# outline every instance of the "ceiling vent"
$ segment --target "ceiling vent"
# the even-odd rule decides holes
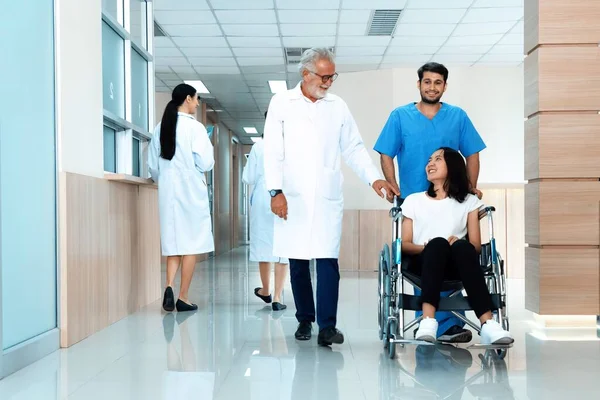
[[[306,47],[308,48],[293,47],[295,48],[285,48],[286,60],[286,64],[289,65],[295,65],[299,64],[300,60],[301,57],[304,52],[310,48]],[[335,54],[334,48],[332,47],[328,49],[330,50],[330,51]]]
[[[162,28],[158,25],[156,21],[154,21],[154,37],[165,37],[167,36]]]
[[[368,26],[367,36],[392,36],[396,28],[397,23],[402,11],[403,10],[374,10],[371,15]]]

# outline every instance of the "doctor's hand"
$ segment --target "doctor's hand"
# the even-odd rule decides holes
[[[287,220],[288,209],[287,204],[287,200],[284,194],[280,193],[271,199],[271,211],[280,218]]]
[[[483,195],[483,193],[479,190],[476,188],[472,188],[471,191],[471,193],[475,195],[481,200]]]
[[[377,194],[382,198],[386,198],[391,204],[394,200],[394,196],[400,196],[400,192],[398,188],[394,186],[385,180],[378,180],[372,183],[372,187]]]

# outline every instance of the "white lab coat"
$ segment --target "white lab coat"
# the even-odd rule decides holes
[[[207,187],[204,172],[210,171],[214,165],[213,147],[204,126],[189,114],[179,113],[176,130],[176,150],[173,159],[169,161],[160,157],[160,122],[155,129],[153,138],[149,147],[148,166],[152,179],[158,183],[158,188],[162,254],[165,256],[201,254],[214,251],[214,242]]]
[[[331,94],[314,103],[303,96],[299,84],[294,89],[276,94],[270,103],[264,131],[266,189],[283,189],[288,203],[288,214],[287,221],[276,217],[274,236],[274,255],[294,259],[339,258],[339,252],[344,204],[343,197],[343,176],[341,170],[341,157],[366,185],[383,178],[366,150],[357,126],[345,102],[338,96]]]
[[[260,141],[253,145],[253,146],[243,171],[242,179],[244,183],[254,186],[250,200],[250,261],[257,262],[278,262],[287,264],[288,260],[273,255],[273,240],[275,216],[271,211],[271,198],[266,188],[264,178],[264,143]]]

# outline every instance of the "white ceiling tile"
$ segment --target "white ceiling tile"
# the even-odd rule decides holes
[[[518,54],[522,55],[524,54],[524,50],[523,46],[519,45],[496,45],[490,50],[489,54]]]
[[[154,60],[155,64],[155,65],[170,66],[184,66],[189,65],[189,63],[186,58],[182,57],[158,57]]]
[[[394,33],[394,36],[419,36],[423,37],[432,36],[449,36],[456,27],[456,24],[409,24],[401,22],[397,27]]]
[[[311,10],[280,10],[278,14],[280,23],[296,23],[299,21],[308,21],[311,23],[336,23],[338,18],[338,11],[334,10],[315,11]]]
[[[491,49],[491,45],[479,46],[450,46],[446,45],[438,50],[437,55],[454,54],[460,55],[465,54],[476,54],[481,55],[487,53]]]
[[[282,56],[278,57],[238,57],[237,59],[239,66],[252,66],[271,65],[275,65],[284,64],[284,60]]]
[[[436,9],[434,10],[406,10],[401,17],[401,23],[424,24],[449,23],[458,23],[465,14],[466,9]]]
[[[208,10],[210,9],[208,5],[205,0],[175,0],[177,1],[169,0],[153,0],[154,11],[171,10]]]
[[[435,46],[440,47],[448,38],[444,36],[434,37],[409,37],[401,36],[399,37],[394,37],[390,43],[390,47],[414,47],[423,46],[428,47]]]
[[[448,39],[446,45],[453,46],[466,46],[485,45],[489,45],[496,44],[502,37],[501,33],[497,35],[486,35],[468,36],[452,37]]]
[[[524,11],[522,7],[509,7],[505,8],[486,8],[470,9],[465,16],[462,22],[465,23],[474,23],[497,22],[511,21],[515,22],[522,18],[524,14]]]
[[[339,36],[337,44],[339,46],[355,47],[370,46],[386,46],[390,43],[391,37],[387,36],[374,36],[370,37],[366,36]]]
[[[182,57],[183,55],[179,49],[174,47],[158,47],[154,49],[154,56],[157,57]]]
[[[424,63],[428,61],[416,60],[406,60],[401,62],[393,63],[382,63],[379,68],[381,70],[391,69],[398,68],[417,68],[424,64]]]
[[[481,8],[504,7],[524,7],[524,0],[500,0],[502,1],[496,0],[476,0],[472,7],[475,8]]]
[[[299,73],[299,65],[287,65],[287,69],[288,73]]]
[[[253,82],[257,83],[261,85],[265,83],[266,81],[271,80],[286,80],[285,73],[262,73],[258,74],[245,74],[245,78],[249,85]]]
[[[340,0],[304,0],[300,1],[296,0],[276,0],[276,4],[278,8],[282,10],[287,9],[300,10],[298,9],[320,10],[335,9],[335,10],[339,9],[340,4]]]
[[[250,0],[252,1],[244,0],[211,0],[211,4],[215,10],[241,10],[256,9],[261,10],[265,9],[269,10],[274,8],[272,0]]]
[[[453,36],[473,36],[477,35],[500,34],[505,34],[514,26],[514,22],[507,21],[507,22],[474,23],[463,23],[459,24],[453,34]]]
[[[155,37],[154,40],[154,47],[157,48],[161,47],[162,48],[174,48],[175,46],[171,39],[167,37]]]
[[[459,8],[466,9],[470,7],[473,1],[474,0],[419,0],[417,1],[413,1],[408,4],[406,8],[409,9],[438,9]]]
[[[181,83],[183,83],[182,79],[178,79],[174,80],[163,80],[163,81],[167,86],[171,86],[172,87],[176,86]]]
[[[432,55],[436,53],[440,47],[438,46],[414,46],[410,47],[389,47],[386,53],[386,56],[393,56],[414,55]]]
[[[227,39],[232,47],[247,47],[251,48],[262,47],[270,47],[281,48],[281,42],[279,37],[234,37],[232,36]]]
[[[240,72],[238,67],[237,66],[235,67],[195,67],[195,69],[201,77],[205,74],[220,74],[218,75],[227,74],[239,74]]]
[[[163,93],[166,92],[171,92],[171,89],[167,87],[156,86],[156,91],[159,92]]]
[[[174,24],[172,25],[189,24],[215,24],[216,21],[211,11],[157,11],[155,14],[156,19],[160,24],[165,25]]]
[[[172,72],[171,68],[167,65],[156,65],[155,63],[154,67],[155,73],[168,73]]]
[[[497,44],[500,45],[518,45],[523,46],[524,38],[522,34],[512,34],[512,33],[504,36]]]
[[[335,51],[336,57],[343,56],[366,56],[379,55],[379,56],[383,55],[387,48],[388,47],[382,46],[376,46],[372,47],[337,47]]]
[[[344,0],[342,4],[343,9],[366,9],[370,10],[381,9],[401,9],[405,7],[407,0]]]
[[[432,58],[432,61],[444,64],[471,64],[479,59],[482,55],[461,54],[451,55],[437,55]]]
[[[172,80],[181,78],[177,75],[178,74],[173,73],[156,73],[156,77],[159,79],[164,80]]]
[[[511,33],[524,35],[524,21],[522,20],[518,22],[517,22],[510,32]]]
[[[219,11],[215,11],[216,16],[221,24],[238,24],[242,21],[250,21],[256,24],[272,24],[277,23],[276,15],[274,10],[223,10]]]
[[[189,59],[193,66],[206,66],[210,67],[215,66],[235,66],[236,64],[234,57],[193,57]]]
[[[224,37],[214,37],[207,40],[203,38],[185,37],[177,37],[173,39],[176,44],[181,47],[196,47],[213,48],[228,47],[227,43]]]
[[[340,24],[366,24],[369,22],[371,15],[371,10],[342,10],[340,17]]]
[[[289,47],[306,47],[329,46],[335,46],[335,36],[329,36],[327,37],[283,37],[284,46]]]
[[[513,67],[517,67],[522,64],[522,61],[489,61],[481,60],[473,64],[473,66],[492,67],[504,68]]]
[[[372,64],[351,64],[341,65],[335,69],[339,73],[348,73],[355,72],[368,71],[377,70],[379,65],[379,63],[376,63]]]
[[[266,85],[262,85],[260,86],[252,86],[251,85],[250,90],[254,95],[255,99],[258,99],[257,96],[261,97],[261,94],[271,94],[270,88]],[[269,95],[270,99],[271,95]]]
[[[336,36],[337,28],[336,24],[280,24],[282,36],[305,36],[309,35],[314,36]]]
[[[338,28],[338,34],[341,36],[356,36],[365,35],[367,31],[367,23],[360,23],[358,24],[340,24]]]
[[[238,57],[270,57],[279,56],[283,54],[283,50],[279,47],[279,48],[275,47],[267,48],[239,48],[233,47],[233,53]]]
[[[422,64],[428,62],[432,55],[425,55],[415,54],[413,55],[387,55],[384,57],[382,65],[387,64],[393,64],[409,62]]]
[[[247,74],[270,73],[285,73],[285,66],[282,61],[280,64],[272,65],[263,65],[245,66],[241,66],[241,70],[242,74]]]
[[[279,37],[279,30],[277,24],[223,24],[222,27],[224,31],[227,36],[245,36],[268,37]]]
[[[162,28],[166,31],[166,33],[172,36],[204,37],[219,36],[223,36],[218,24],[199,24],[195,25],[166,25]]]
[[[345,56],[343,57],[336,57],[336,65],[362,64],[377,64],[381,62],[382,56]]]
[[[172,69],[175,72],[181,77],[182,74],[191,74],[196,75],[196,71],[189,65],[187,66],[173,66]]]
[[[197,80],[198,78],[198,74],[194,71],[195,72],[185,73],[178,73],[179,77],[184,80]]]
[[[231,49],[225,47],[219,48],[206,48],[200,47],[194,48],[190,47],[188,48],[183,48],[181,49],[184,54],[189,57],[232,57]]]
[[[490,62],[519,62],[523,61],[525,57],[524,56],[523,54],[488,54],[483,57],[482,57],[481,61]]]

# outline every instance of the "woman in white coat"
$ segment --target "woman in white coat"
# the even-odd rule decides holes
[[[173,90],[172,99],[166,106],[161,122],[157,126],[149,149],[148,164],[152,179],[158,183],[158,188],[162,254],[167,257],[167,278],[163,301],[164,311],[190,311],[198,309],[197,305],[189,302],[188,293],[196,262],[196,255],[214,251],[214,243],[207,187],[204,173],[211,170],[214,165],[213,147],[204,126],[193,117],[199,104],[195,88],[186,84],[180,84]],[[180,265],[182,265],[181,284],[178,300],[175,304],[172,286]]]
[[[262,286],[254,289],[254,294],[265,302],[272,303],[272,310],[277,311],[283,310],[288,307],[281,303],[281,296],[287,273],[288,263],[287,259],[273,256],[273,242],[275,215],[271,212],[269,195],[265,185],[264,174],[264,145],[262,141],[258,141],[253,146],[243,171],[242,179],[244,183],[254,186],[250,200],[250,261],[259,263],[259,267]],[[275,285],[273,298],[270,293],[270,274],[272,262],[274,265]]]

